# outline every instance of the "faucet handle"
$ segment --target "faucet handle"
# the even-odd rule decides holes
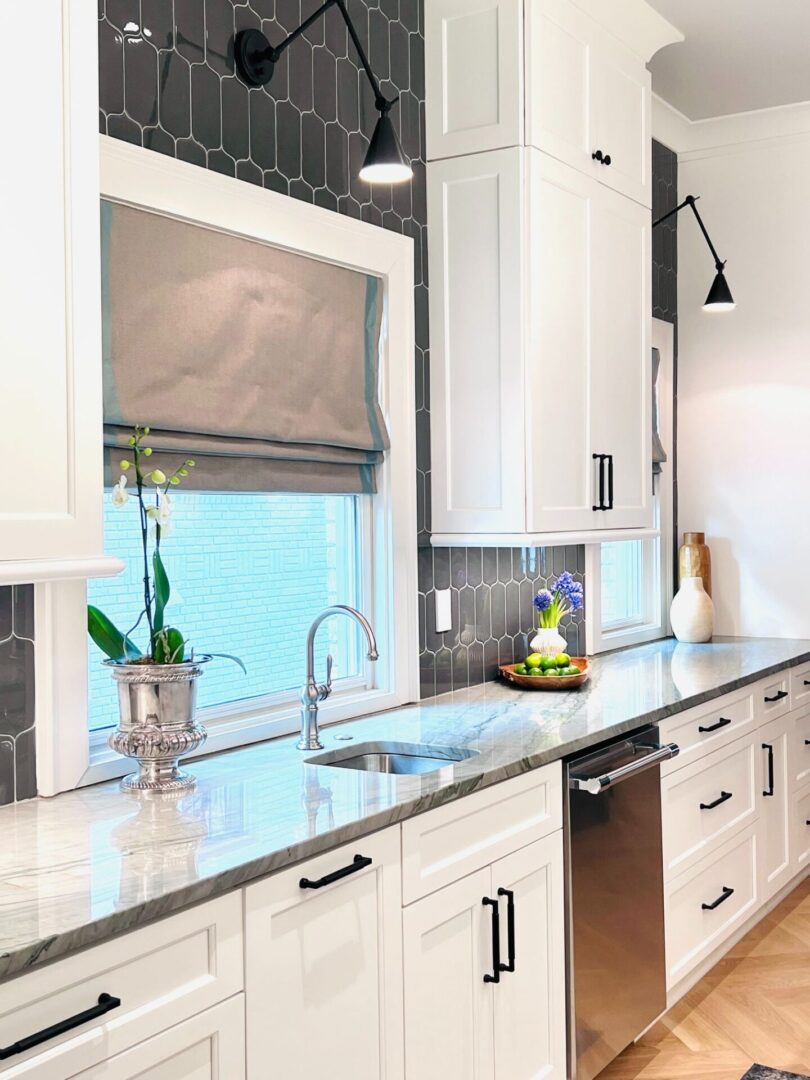
[[[326,682],[318,687],[318,699],[322,701],[326,699],[330,695],[332,687],[333,656],[328,653],[326,660]]]

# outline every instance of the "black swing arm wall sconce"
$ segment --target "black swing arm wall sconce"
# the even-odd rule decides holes
[[[691,208],[715,262],[716,274],[703,308],[706,312],[720,312],[733,310],[736,305],[724,275],[726,261],[721,261],[695,204],[699,197],[689,195],[677,206],[652,223],[654,228],[678,213],[687,206]]]
[[[389,114],[399,97],[389,100],[383,94],[349,14],[344,0],[327,0],[296,29],[274,47],[260,30],[252,29],[241,30],[235,37],[234,47],[236,68],[244,82],[251,87],[263,86],[270,82],[277,62],[287,48],[332,7],[337,7],[343,18],[375,97],[375,106],[379,115],[359,177],[369,183],[396,183],[412,179],[412,169],[405,156]]]

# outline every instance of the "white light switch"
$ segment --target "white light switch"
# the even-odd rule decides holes
[[[435,590],[435,626],[436,632],[442,632],[452,630],[451,603],[451,589]]]

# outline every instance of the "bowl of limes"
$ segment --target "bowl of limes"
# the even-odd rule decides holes
[[[564,652],[553,657],[531,652],[522,663],[500,666],[502,677],[507,681],[524,689],[551,690],[559,690],[572,689],[582,685],[588,678],[588,659],[583,657],[572,657]]]

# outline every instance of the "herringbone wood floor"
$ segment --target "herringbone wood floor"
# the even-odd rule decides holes
[[[598,1080],[739,1080],[753,1062],[801,1074],[810,1074],[810,877],[806,880],[727,954],[706,976],[635,1045],[629,1048],[601,1074]]]

